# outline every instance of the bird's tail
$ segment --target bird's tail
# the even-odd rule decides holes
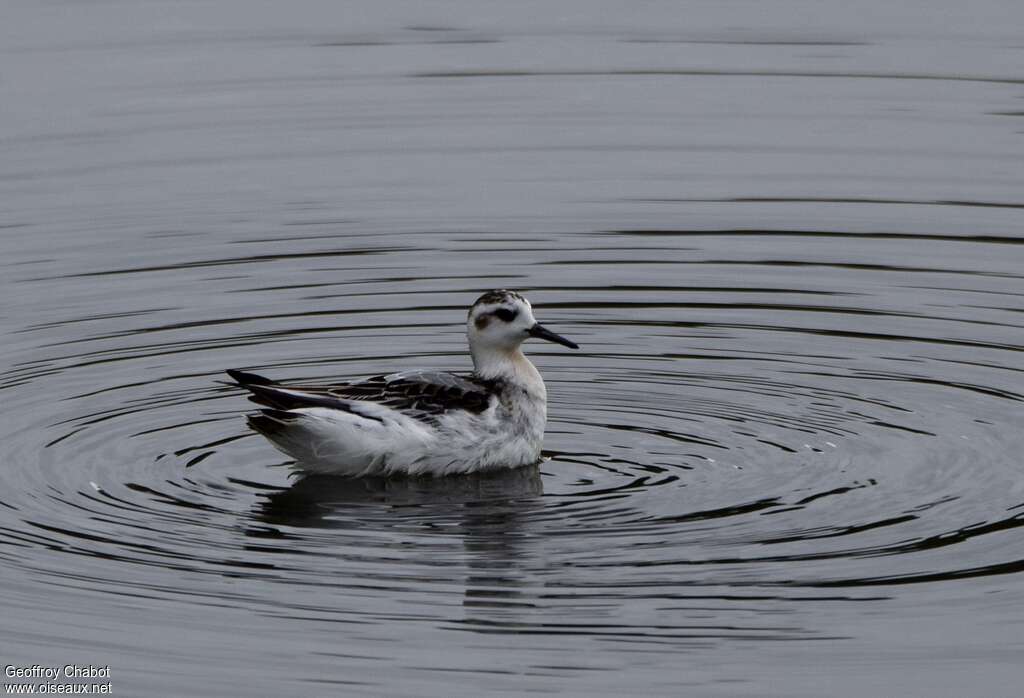
[[[270,385],[275,382],[261,375],[234,369],[227,369],[226,373],[241,386],[256,385]]]

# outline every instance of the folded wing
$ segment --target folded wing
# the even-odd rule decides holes
[[[495,389],[491,382],[444,372],[414,371],[377,376],[353,383],[316,386],[294,386],[282,385],[258,375],[230,369],[227,373],[240,385],[250,391],[250,400],[265,407],[280,410],[319,407],[341,410],[366,418],[380,420],[378,411],[360,409],[368,403],[389,407],[406,415],[427,423],[433,422],[448,411],[459,410],[479,414],[488,408]]]

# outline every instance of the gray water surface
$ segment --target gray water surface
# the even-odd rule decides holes
[[[1016,696],[1024,676],[1024,305],[1024,6],[1017,2],[755,2],[621,3],[49,2],[10,0],[0,23],[0,323],[5,351],[0,373],[0,662],[110,665],[115,696],[622,694],[725,696]],[[584,347],[530,346],[551,395],[545,464],[492,477],[394,481],[297,480],[279,453],[244,427],[244,396],[220,382],[223,368],[243,367],[292,380],[349,379],[406,368],[465,370],[464,310],[480,292],[497,286],[525,291],[541,320]]]

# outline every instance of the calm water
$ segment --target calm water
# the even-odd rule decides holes
[[[0,659],[6,664],[109,663],[115,695],[476,695],[505,692],[730,696],[1017,695],[1024,676],[1024,304],[1024,6],[1017,2],[442,3],[50,2],[11,0],[0,28],[0,251],[4,361],[0,368]],[[345,379],[404,368],[465,369],[463,312],[480,291],[503,285],[528,292],[542,321],[584,345],[578,354],[542,344],[531,353],[549,383],[551,417],[543,466],[482,479],[376,482],[294,479],[278,453],[244,427],[245,399],[219,382],[223,367],[250,367],[284,379]]]

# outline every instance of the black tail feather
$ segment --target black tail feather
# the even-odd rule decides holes
[[[335,407],[338,401],[331,398],[321,398],[316,396],[296,395],[279,390],[272,386],[248,384],[243,386],[251,392],[249,398],[252,402],[272,408],[284,410],[315,406],[324,406]]]
[[[226,373],[239,384],[243,386],[252,385],[272,385],[274,381],[259,375],[235,369],[227,369]]]
[[[269,436],[282,433],[287,429],[288,422],[295,420],[297,416],[286,411],[273,409],[263,409],[259,413],[247,415],[247,421],[249,426],[256,431],[262,434]]]

